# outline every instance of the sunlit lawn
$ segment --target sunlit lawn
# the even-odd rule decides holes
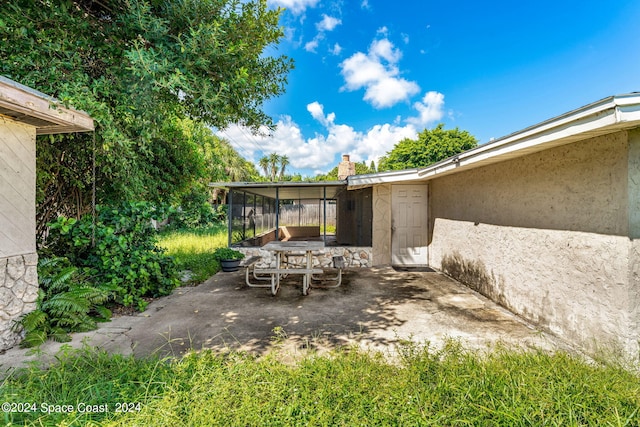
[[[190,282],[195,283],[200,283],[207,279],[216,273],[220,268],[218,261],[213,258],[213,253],[216,248],[227,246],[228,241],[226,224],[220,224],[208,228],[189,230],[171,230],[160,233],[158,245],[166,249],[168,255],[173,256],[180,270],[188,270],[192,272]]]
[[[178,360],[136,359],[132,357],[114,356],[92,349],[57,357],[57,364],[47,371],[33,368],[23,373],[16,373],[1,383],[0,398],[9,405],[4,413],[4,423],[16,425],[97,425],[149,426],[427,426],[640,426],[640,382],[637,373],[615,363],[591,363],[564,352],[526,351],[499,349],[487,353],[469,352],[453,340],[442,350],[408,344],[400,350],[400,358],[392,362],[382,354],[353,349],[342,349],[321,356],[312,352],[294,364],[281,362],[278,352],[259,358],[243,353],[194,353]],[[100,409],[101,405],[108,405],[109,412],[90,413],[57,411],[47,414],[41,412],[43,402],[48,404]],[[33,412],[24,411],[27,401],[38,405]],[[129,412],[122,413],[124,403],[130,403]]]

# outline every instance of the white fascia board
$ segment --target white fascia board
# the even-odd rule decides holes
[[[385,172],[373,174],[359,175],[355,175],[347,177],[348,185],[348,189],[355,189],[373,186],[377,184],[394,183],[408,181],[413,181],[420,178],[418,174],[419,169],[408,169],[399,171]]]
[[[430,178],[449,172],[470,168],[481,163],[500,160],[506,157],[516,157],[560,145],[635,126],[640,125],[640,94],[630,94],[616,97],[610,97],[507,136],[462,153],[420,170],[418,175],[421,179]]]
[[[423,180],[428,180],[438,176],[453,173],[510,158],[518,157],[534,152],[599,135],[640,125],[640,93],[634,93],[609,97],[490,142],[424,168],[374,174],[353,176],[348,178],[349,190],[379,184]]]

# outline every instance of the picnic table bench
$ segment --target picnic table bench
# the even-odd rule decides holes
[[[323,275],[325,271],[321,268],[313,267],[313,251],[324,247],[324,242],[311,241],[279,242],[274,241],[266,244],[263,249],[273,251],[276,256],[276,267],[258,267],[257,265],[263,258],[259,256],[253,256],[245,260],[242,265],[245,267],[245,281],[248,287],[259,287],[270,288],[273,295],[276,295],[280,286],[280,279],[292,275],[302,275],[303,295],[307,295],[312,280],[321,281],[328,280],[337,281],[333,286],[317,285],[317,287],[336,287],[341,285],[341,271],[344,265],[344,257],[338,256],[333,258],[334,264],[338,269],[338,275],[333,278],[319,277],[316,275]],[[297,252],[303,251],[306,259],[306,265],[297,265],[282,261],[287,255]],[[271,283],[255,283],[251,281],[251,276],[258,281],[267,281]]]

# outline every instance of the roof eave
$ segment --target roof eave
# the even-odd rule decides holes
[[[64,107],[55,99],[4,77],[0,76],[0,115],[6,116],[15,121],[24,123],[36,127],[36,135],[93,131],[95,128],[93,119],[87,113]]]
[[[640,125],[640,94],[634,93],[609,97],[506,136],[418,170],[399,171],[396,176],[355,176],[349,178],[349,189],[376,184],[407,181],[426,180],[501,161],[522,156],[546,149],[609,133],[634,127]]]

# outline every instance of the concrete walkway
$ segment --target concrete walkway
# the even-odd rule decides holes
[[[447,337],[458,338],[469,348],[484,348],[497,342],[524,347],[534,346],[550,350],[567,347],[559,340],[534,328],[492,302],[442,274],[433,272],[397,271],[389,267],[351,270],[345,273],[342,287],[334,289],[311,289],[309,296],[303,296],[294,282],[284,284],[277,296],[272,297],[268,289],[245,287],[243,272],[217,274],[199,286],[176,289],[172,295],[153,301],[144,313],[118,317],[91,332],[74,334],[71,346],[80,347],[83,342],[113,352],[143,356],[155,353],[161,356],[179,356],[191,349],[211,348],[218,351],[241,350],[262,354],[276,348],[294,356],[310,349],[321,350],[357,344],[369,349],[392,352],[399,342],[409,339],[422,343],[426,341],[438,346]],[[15,348],[0,355],[0,372],[37,358],[42,361],[59,350],[61,343],[47,342],[38,355],[29,355],[27,350]]]

